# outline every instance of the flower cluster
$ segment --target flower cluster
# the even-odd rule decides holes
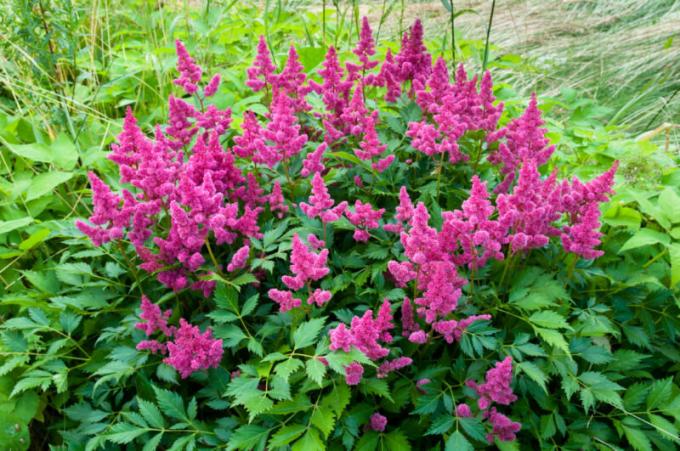
[[[151,303],[147,297],[143,295],[141,303],[141,312],[140,317],[143,321],[137,323],[135,327],[144,331],[148,337],[159,331],[167,341],[163,342],[155,339],[150,339],[139,342],[137,346],[137,350],[147,350],[153,353],[168,354],[163,361],[177,370],[182,378],[187,378],[193,373],[199,370],[218,367],[223,355],[222,339],[212,339],[212,331],[208,328],[203,334],[198,327],[190,324],[183,318],[179,319],[180,327],[168,326],[167,321],[172,314],[171,310],[162,311],[158,305]]]
[[[473,323],[492,320],[491,315],[479,312],[463,291],[496,269],[496,263],[560,241],[563,250],[590,259],[600,256],[599,205],[610,197],[617,165],[590,182],[557,179],[557,170],[542,176],[554,148],[548,141],[536,95],[532,97],[524,113],[498,128],[504,106],[495,100],[490,72],[470,78],[461,64],[452,79],[442,57],[434,61],[424,45],[422,24],[418,20],[403,36],[400,50],[377,61],[372,31],[364,17],[353,62],[342,64],[334,47],[329,47],[317,77],[306,73],[294,46],[279,72],[263,36],[245,82],[267,108],[265,113],[245,111],[238,127],[232,127],[231,111],[209,104],[222,85],[219,73],[204,81],[204,73],[179,40],[176,44],[179,76],[174,82],[184,93],[169,98],[167,122],[144,132],[129,108],[109,158],[119,167],[121,190],[115,191],[94,173],[89,173],[94,206],[89,222],[79,221],[76,226],[98,246],[111,242],[134,249],[140,267],[173,291],[191,289],[209,298],[217,284],[251,271],[257,279],[247,290],[263,291],[279,310],[267,317],[281,320],[277,327],[297,323],[300,317],[319,318],[319,311],[338,317],[317,349],[361,353],[372,362],[363,366],[356,354],[337,366],[329,355],[314,357],[344,375],[347,386],[365,385],[366,378],[388,378],[415,372],[417,350],[460,342]],[[147,336],[136,348],[159,354],[185,378],[196,371],[219,366],[223,353],[222,340],[179,317],[177,327],[168,324],[173,313],[142,298],[139,328]],[[461,418],[473,417],[473,408],[488,425],[488,439],[512,440],[521,426],[496,410],[517,400],[511,389],[512,360],[508,357],[487,372],[484,383],[467,382],[466,392],[477,394],[477,404],[456,403],[455,415]],[[366,251],[382,261],[371,274],[376,287],[346,295],[343,283],[344,262]],[[435,167],[437,175],[470,160],[459,196],[440,204],[439,177],[436,195],[419,180],[432,181],[421,169]],[[273,257],[264,233],[272,225],[282,224],[281,244]],[[387,418],[375,411],[365,427],[382,433],[388,426]],[[433,389],[437,381],[413,374],[416,395]],[[404,124],[390,112],[405,105],[419,112]],[[387,294],[379,307],[368,308],[363,297]],[[365,304],[352,311],[346,309],[345,298]],[[328,307],[331,298],[344,307],[333,313]],[[290,255],[284,254],[291,236]],[[338,252],[350,245],[351,253]],[[271,260],[287,258],[282,265]]]
[[[318,289],[311,291],[311,282],[320,280],[330,272],[326,264],[329,253],[328,249],[322,249],[317,253],[310,251],[296,233],[293,237],[290,269],[294,276],[286,275],[282,277],[282,281],[290,290],[297,291],[306,286],[308,291],[307,303],[321,307],[331,299],[331,293],[326,290]],[[274,301],[279,304],[281,312],[285,312],[301,305],[301,300],[293,297],[293,292],[271,288],[268,293],[269,297]],[[315,236],[310,234],[306,240],[314,247],[321,247],[324,243]]]

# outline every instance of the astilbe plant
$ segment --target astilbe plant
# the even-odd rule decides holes
[[[392,434],[392,440],[406,440],[400,414],[412,400],[415,413],[426,417],[442,409],[461,421],[476,421],[467,431],[472,440],[513,440],[522,426],[503,413],[517,398],[512,389],[513,360],[497,354],[481,383],[479,365],[456,380],[442,362],[454,362],[458,344],[470,330],[487,327],[494,320],[476,294],[485,286],[504,286],[509,265],[546,246],[590,260],[600,256],[599,205],[611,195],[615,168],[589,182],[558,180],[556,171],[541,176],[555,148],[548,142],[535,95],[523,114],[500,125],[504,105],[495,101],[490,72],[470,78],[461,64],[452,80],[443,58],[434,62],[424,46],[422,24],[418,21],[404,34],[400,51],[378,59],[369,23],[364,19],[354,61],[342,64],[336,48],[330,47],[319,71],[306,75],[293,46],[282,70],[278,73],[263,37],[246,83],[269,107],[265,115],[246,110],[238,130],[231,125],[231,111],[209,103],[221,85],[219,74],[204,83],[203,72],[179,40],[177,46],[180,97],[169,97],[167,124],[155,125],[152,135],[141,129],[130,108],[109,158],[120,168],[120,195],[95,174],[90,173],[94,210],[89,222],[76,224],[98,247],[113,241],[133,248],[140,268],[174,293],[175,310],[187,315],[191,305],[212,313],[177,319],[144,296],[137,326],[147,337],[136,345],[139,351],[158,354],[184,378],[221,368],[232,371],[228,393],[235,425],[256,421],[267,431],[277,427],[270,415],[288,411],[308,426],[289,437],[313,444],[321,437],[351,445],[360,435],[370,442],[371,433]],[[353,259],[369,254],[383,266],[372,272],[370,286],[347,277]],[[239,307],[239,291],[264,295],[256,312],[252,303]],[[368,401],[365,414],[352,412],[341,422],[349,399]],[[322,412],[306,418],[310,391]],[[233,443],[258,443],[244,440],[249,426],[241,426]],[[449,387],[441,408],[434,393]],[[375,397],[390,400],[372,412]],[[445,188],[458,183],[457,195]],[[247,420],[238,411],[241,405],[248,411]],[[329,368],[337,377],[324,378]]]

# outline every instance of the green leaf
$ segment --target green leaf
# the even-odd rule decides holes
[[[324,325],[326,317],[322,317],[320,318],[316,318],[301,324],[296,330],[293,335],[294,349],[302,349],[315,343],[316,339]]]
[[[350,401],[351,396],[351,392],[349,388],[346,384],[337,384],[333,389],[322,401],[320,405],[329,407],[335,413],[336,417],[340,417]]]
[[[148,423],[150,425],[154,427],[162,430],[165,426],[163,417],[160,411],[156,405],[137,396],[137,401],[139,408],[140,413]]]
[[[470,443],[460,431],[456,431],[446,440],[445,451],[470,451],[474,450],[473,446]]]
[[[12,231],[17,229],[22,228],[32,223],[35,220],[31,217],[25,217],[21,218],[7,221],[0,221],[0,236],[8,233]]]
[[[647,397],[650,389],[650,385],[643,383],[636,383],[626,388],[625,393],[624,391],[623,401],[625,409],[629,411],[634,411],[640,407]]]
[[[622,425],[623,430],[627,440],[634,450],[639,451],[652,451],[652,447],[650,442],[643,431]]]
[[[378,449],[378,445],[380,437],[379,434],[372,430],[364,433],[358,441],[355,446],[354,451],[374,451]]]
[[[43,243],[50,234],[50,230],[46,228],[41,228],[31,234],[27,239],[22,241],[18,246],[20,250],[26,251],[30,250],[37,245]]]
[[[674,224],[680,223],[680,197],[672,187],[666,187],[659,196],[658,200],[658,204],[666,217]]]
[[[599,372],[590,371],[582,373],[577,378],[588,388],[594,399],[622,408],[623,404],[621,397],[617,392],[623,390],[623,387],[610,380],[603,374]]]
[[[627,241],[623,245],[619,250],[619,253],[645,246],[650,246],[656,244],[668,245],[670,242],[670,237],[664,233],[648,228],[641,229]]]
[[[444,414],[434,418],[431,425],[425,433],[425,435],[442,435],[450,430],[454,423],[454,417],[448,414]]]
[[[72,172],[52,171],[51,172],[43,173],[32,179],[31,183],[26,192],[26,200],[28,201],[36,199],[44,195],[52,193],[56,187],[64,183],[72,178],[74,174]]]
[[[363,379],[360,384],[361,391],[367,395],[376,395],[387,399],[392,401],[388,383],[383,379],[377,379],[371,378],[369,379]]]
[[[290,443],[295,440],[303,434],[307,428],[305,425],[297,424],[288,425],[281,428],[274,434],[270,438],[268,445],[271,448],[282,447]]]
[[[265,441],[269,434],[270,430],[262,426],[253,424],[249,424],[240,427],[229,437],[228,450],[234,450],[238,449],[243,450],[250,450],[256,448],[261,443]]]
[[[383,435],[382,439],[383,443],[383,449],[391,451],[409,451],[412,449],[410,444],[407,438],[401,430],[397,429],[395,430]]]
[[[324,443],[321,439],[316,429],[309,428],[303,437],[294,443],[292,447],[292,451],[306,451],[311,450],[318,451],[322,451],[326,449],[326,447]]]
[[[670,401],[673,385],[671,376],[669,378],[654,381],[653,383],[647,399],[647,409],[652,410],[662,405],[662,403]]]
[[[545,310],[547,311],[543,311],[535,313],[529,318],[529,321],[539,326],[544,327],[551,329],[566,329],[573,330],[566,321],[564,317],[557,313],[553,311]]]
[[[4,142],[5,146],[13,153],[20,157],[36,162],[40,162],[49,163],[53,162],[53,155],[50,149],[45,145],[39,143],[23,144],[11,144],[7,142]]]
[[[249,422],[252,422],[254,418],[258,415],[267,411],[273,407],[273,401],[268,398],[263,392],[261,395],[250,397],[244,399],[242,405],[245,407],[249,414]]]
[[[247,316],[252,313],[257,305],[259,297],[259,296],[260,295],[256,294],[247,299],[242,308],[241,315],[243,316]]]
[[[158,405],[165,415],[176,419],[183,420],[187,418],[187,415],[184,409],[182,397],[178,394],[153,386],[153,389],[156,395]]]
[[[543,389],[546,394],[548,394],[546,384],[549,378],[542,370],[532,363],[527,361],[516,364],[516,365],[520,370],[526,374]]]
[[[553,330],[536,327],[535,330],[542,339],[552,346],[563,351],[563,352],[569,356],[571,356],[568,345],[562,334],[557,331]]]
[[[161,440],[163,436],[164,432],[159,432],[158,434],[154,435],[151,439],[146,442],[142,450],[143,451],[154,451],[158,449]]]
[[[649,414],[649,418],[651,422],[659,433],[666,438],[673,440],[680,443],[680,439],[678,435],[678,430],[675,425],[663,417],[658,415]]]
[[[323,379],[327,371],[327,367],[317,358],[312,358],[306,361],[306,373],[309,378],[321,386],[323,382]]]
[[[328,437],[333,430],[335,423],[335,415],[331,407],[326,405],[319,405],[313,412],[311,418],[311,423],[319,429],[324,435],[324,437]]]
[[[673,243],[668,246],[671,266],[671,275],[670,286],[669,288],[673,289],[680,281],[680,243]]]
[[[279,375],[286,380],[288,380],[291,374],[303,367],[303,362],[296,358],[292,358],[278,364],[274,370],[277,375]]]
[[[147,428],[140,428],[137,426],[126,423],[117,423],[110,428],[111,432],[104,435],[107,440],[117,444],[126,444],[132,442],[134,439],[147,432]]]
[[[54,162],[60,169],[71,170],[76,166],[78,159],[78,151],[75,145],[68,135],[62,132],[57,137],[51,144],[51,152],[53,156]]]
[[[482,442],[486,442],[486,432],[484,426],[478,418],[472,417],[467,418],[459,418],[458,421],[461,426],[468,436],[475,440]]]

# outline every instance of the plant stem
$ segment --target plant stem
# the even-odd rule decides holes
[[[495,7],[496,0],[492,0],[492,5],[488,23],[486,35],[486,39],[484,53],[483,58],[482,71],[482,75],[486,70],[488,58],[489,42],[490,34],[492,26]]]
[[[436,197],[437,202],[439,201],[440,191],[440,187],[441,175],[443,171],[444,160],[445,152],[441,152],[441,158],[439,163],[437,180]]]
[[[451,38],[451,49],[452,67],[452,71],[455,71],[456,54],[455,41],[455,21],[454,4],[453,0],[449,0],[450,10],[450,16]]]

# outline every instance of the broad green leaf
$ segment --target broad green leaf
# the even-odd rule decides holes
[[[13,153],[23,158],[36,162],[50,163],[54,161],[54,158],[50,148],[43,144],[38,143],[24,144],[11,144],[4,141],[4,145]]]
[[[670,239],[668,235],[662,232],[647,228],[641,229],[627,241],[626,241],[618,252],[620,253],[636,248],[658,244],[669,245]]]
[[[28,238],[20,243],[18,247],[23,251],[27,251],[31,249],[37,245],[43,243],[50,234],[50,230],[46,228],[41,228],[31,234]]]
[[[32,223],[35,220],[31,217],[26,217],[7,221],[0,221],[0,236],[10,232],[17,229],[24,227]]]
[[[64,133],[60,133],[51,145],[51,151],[55,165],[62,169],[71,170],[76,166],[78,159],[78,152],[75,145],[68,135]]]
[[[680,197],[672,187],[666,187],[659,196],[658,200],[658,204],[666,217],[674,224],[680,223]]]
[[[34,178],[26,191],[26,200],[28,201],[36,199],[47,194],[51,194],[56,187],[64,183],[72,178],[74,174],[72,172],[53,171],[41,174]]]

